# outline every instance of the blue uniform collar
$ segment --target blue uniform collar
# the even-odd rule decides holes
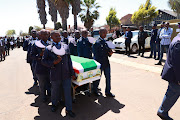
[[[106,41],[100,37],[98,38],[102,41]]]
[[[48,45],[48,41],[44,42],[45,41],[41,40],[41,43],[46,46]]]
[[[61,43],[59,42],[57,43],[53,42],[53,45],[58,49],[62,48],[61,47]]]

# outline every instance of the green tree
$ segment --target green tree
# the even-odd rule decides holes
[[[16,34],[15,30],[8,30],[6,33],[7,36],[14,36]]]
[[[80,15],[79,15],[81,19],[82,22],[84,22],[84,26],[89,30],[92,26],[94,23],[94,21],[98,19],[99,15],[98,8],[99,8],[101,7],[97,4],[99,3],[96,3],[96,0],[83,0],[81,1],[82,11]]]
[[[58,21],[55,25],[55,30],[59,30],[58,29],[62,28],[60,21],[59,23]]]
[[[140,6],[138,11],[134,12],[134,14],[133,14],[131,19],[132,23],[136,24],[137,26],[139,25],[143,25],[145,21],[146,22],[148,23],[150,22],[156,17],[158,16],[158,11],[157,11],[155,6],[152,6],[151,1],[152,0],[147,0],[145,4],[143,4]]]
[[[80,13],[81,9],[80,5],[81,1],[79,0],[73,0],[69,3],[71,3],[72,9],[72,13],[74,16],[74,29],[77,29],[77,15]]]
[[[43,27],[45,30],[45,25],[47,22],[46,14],[47,16],[45,8],[46,7],[45,2],[45,0],[35,0],[37,1],[37,5],[39,16],[41,23],[42,25],[43,23]]]
[[[57,21],[57,10],[54,4],[51,0],[48,0],[49,8],[49,14],[51,15],[51,19],[54,23],[54,28],[55,30],[55,25]]]
[[[169,0],[168,3],[172,10],[178,14],[177,17],[179,20],[180,18],[180,0]]]
[[[33,31],[33,27],[31,26],[30,26],[28,32],[30,35],[31,31],[32,29]]]
[[[112,27],[120,25],[121,22],[120,21],[116,16],[117,12],[116,12],[115,8],[110,8],[109,14],[106,18],[107,23],[110,27],[110,31]]]
[[[42,28],[38,26],[34,26],[34,28],[36,31],[40,31]]]

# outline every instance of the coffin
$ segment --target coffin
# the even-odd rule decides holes
[[[73,68],[76,74],[77,80],[75,81],[80,82],[81,82],[81,81],[89,79],[94,77],[101,76],[101,69],[100,71],[101,64],[96,61],[92,59],[82,58],[84,57],[79,57],[71,55],[72,62]]]

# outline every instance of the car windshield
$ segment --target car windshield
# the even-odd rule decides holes
[[[99,31],[94,31],[94,35],[99,35]]]

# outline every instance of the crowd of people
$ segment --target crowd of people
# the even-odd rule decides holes
[[[23,41],[24,41],[22,37],[21,40],[18,36],[16,40],[14,37],[10,37],[4,36],[6,37],[0,37],[0,62],[5,60],[6,56],[10,56],[9,55],[10,48],[12,50],[17,47],[17,48],[21,48],[19,47],[23,46]]]
[[[160,61],[156,64],[154,65],[162,65],[162,61],[164,52],[168,53],[168,49],[171,42],[171,36],[173,32],[173,29],[169,27],[169,22],[163,22],[162,21],[161,26],[159,29],[155,28],[158,26],[155,24],[152,26],[150,42],[150,46],[151,50],[149,58],[153,58],[152,57],[156,60],[158,60]],[[138,42],[139,50],[138,55],[142,57],[144,57],[145,47],[146,38],[148,37],[148,34],[146,30],[145,31],[143,26],[141,26],[139,27],[138,38]],[[127,27],[125,34],[125,50],[126,48],[125,54],[129,56],[130,56],[131,48],[130,49],[131,40],[133,36],[133,34],[130,28],[131,27]],[[158,56],[157,54],[158,52]]]
[[[71,117],[75,117],[75,113],[72,110],[71,84],[71,80],[76,78],[75,73],[72,66],[71,55],[82,57],[90,59],[94,59],[101,64],[101,71],[105,71],[104,72],[106,79],[106,87],[105,92],[106,96],[111,97],[115,97],[115,95],[111,93],[111,85],[110,64],[108,58],[110,56],[114,53],[108,46],[104,38],[106,37],[107,31],[105,28],[100,28],[100,36],[98,40],[93,44],[89,42],[88,37],[88,30],[82,30],[81,32],[77,30],[75,31],[74,38],[70,42],[67,31],[63,31],[62,37],[58,31],[54,31],[50,32],[44,29],[39,32],[32,30],[31,37],[27,38],[24,42],[23,46],[23,50],[27,52],[27,63],[29,63],[31,67],[32,72],[34,81],[34,86],[39,85],[40,95],[42,102],[46,102],[48,97],[46,96],[51,96],[51,100],[52,104],[51,111],[55,112],[59,103],[62,104],[65,100],[66,114]],[[100,80],[96,80],[98,81],[93,82],[93,91],[94,95],[99,96],[101,95],[99,85]],[[62,98],[64,95],[64,101]],[[62,94],[62,90],[63,92],[65,94]]]

